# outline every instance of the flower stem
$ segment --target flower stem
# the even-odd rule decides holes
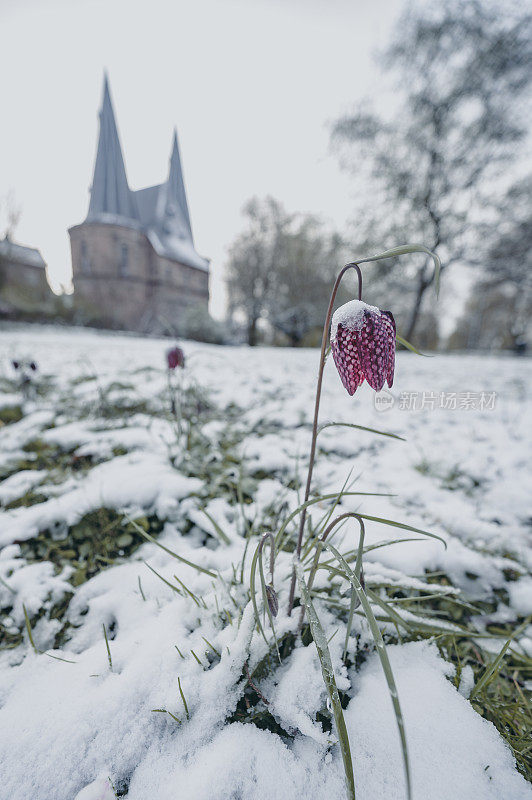
[[[358,299],[361,300],[362,288],[362,275],[358,264],[353,262],[344,266],[338,275],[332,290],[323,330],[316,394],[309,464],[304,500],[305,504],[309,498],[315,457],[318,428],[319,407],[320,403],[324,368],[328,342],[329,331],[335,298],[343,275],[351,268],[356,270],[358,277]],[[301,514],[296,552],[298,560],[300,558],[306,518],[306,507]],[[294,599],[296,580],[296,571],[294,566],[292,574],[288,606],[288,616],[291,615]]]

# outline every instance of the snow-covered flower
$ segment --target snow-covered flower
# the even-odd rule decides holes
[[[393,385],[395,354],[396,328],[392,312],[382,311],[359,300],[353,300],[338,308],[332,317],[331,332],[331,347],[334,360],[342,382],[351,396],[365,379],[375,391],[380,391],[386,381],[389,387]]]
[[[185,357],[184,353],[182,349],[178,347],[175,347],[168,350],[166,354],[168,367],[171,371],[179,367],[184,368],[185,364]]]

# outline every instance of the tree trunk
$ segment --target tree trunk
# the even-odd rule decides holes
[[[257,345],[257,319],[258,318],[254,317],[250,319],[249,318],[248,323],[247,333],[248,345],[252,347]]]
[[[426,281],[422,275],[420,275],[414,303],[411,313],[409,323],[405,335],[407,341],[412,342],[413,335],[418,321],[424,294],[430,283]]]

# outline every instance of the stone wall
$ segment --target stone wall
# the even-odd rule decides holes
[[[0,305],[6,312],[18,310],[25,312],[44,311],[51,304],[53,296],[47,280],[45,268],[8,259],[0,256]]]
[[[87,222],[69,229],[71,244],[75,303],[88,321],[106,326],[144,331],[169,332],[179,327],[179,320],[186,308],[199,305],[208,306],[208,273],[157,255],[146,236],[139,229],[119,225]]]

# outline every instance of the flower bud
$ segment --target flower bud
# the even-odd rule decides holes
[[[265,588],[267,600],[270,612],[273,617],[277,616],[279,607],[278,598],[274,588],[272,584],[267,584]]]

